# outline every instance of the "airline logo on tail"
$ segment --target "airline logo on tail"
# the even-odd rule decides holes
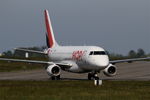
[[[44,12],[45,18],[46,32],[47,30],[46,37],[47,42],[46,40],[48,48],[52,48],[57,44],[54,37],[53,30],[51,24],[51,22],[48,11],[46,9]]]

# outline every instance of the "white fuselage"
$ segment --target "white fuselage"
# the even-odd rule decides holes
[[[109,63],[109,59],[107,54],[106,53],[104,49],[96,46],[58,46],[57,48],[57,46],[54,48],[49,48],[47,51],[50,62],[51,61],[55,62],[70,63],[74,65],[69,69],[66,71],[75,72],[81,73],[95,71],[99,71],[107,67]],[[94,53],[95,51],[95,55]]]

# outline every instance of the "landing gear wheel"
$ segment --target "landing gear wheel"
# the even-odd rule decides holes
[[[57,78],[57,80],[60,80],[60,75],[56,76]]]
[[[60,80],[60,75],[56,76],[51,76],[51,80]]]
[[[93,76],[92,73],[88,73],[88,80],[92,80]]]
[[[93,78],[96,80],[99,80],[99,77],[97,76]]]
[[[94,76],[94,84],[97,85],[95,86],[102,85],[102,79],[101,81],[97,75],[95,78]]]
[[[56,80],[56,76],[51,76],[51,80]]]
[[[99,85],[99,76],[98,78],[97,74],[95,74],[94,81],[95,81],[95,85]]]

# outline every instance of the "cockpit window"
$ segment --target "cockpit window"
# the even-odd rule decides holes
[[[104,51],[91,51],[89,55],[106,55],[108,54]]]
[[[89,55],[93,55],[93,51],[91,51]]]

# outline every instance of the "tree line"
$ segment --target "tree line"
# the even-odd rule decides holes
[[[137,51],[133,50],[130,50],[127,55],[118,54],[114,53],[110,53],[110,55],[109,53],[110,59],[115,60],[120,59],[124,59],[137,58],[147,57],[150,56],[150,52],[149,54],[146,54],[144,50],[142,48],[138,48],[140,49],[137,49]]]

